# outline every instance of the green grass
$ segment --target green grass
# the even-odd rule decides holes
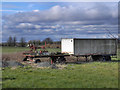
[[[48,68],[44,69],[36,68],[29,67],[21,68],[20,67],[16,69],[6,68],[2,71],[3,77],[3,88],[118,88],[118,63],[116,62],[92,62],[94,63],[80,64],[70,64],[65,68],[61,70],[59,69],[52,69]]]
[[[52,69],[48,68],[44,69],[28,67],[24,67],[24,68],[19,67],[15,69],[7,68],[4,69],[6,70],[2,70],[3,86],[1,87],[6,88],[118,88],[118,62],[92,62],[94,63],[80,64],[70,64],[65,68],[61,70],[59,69]],[[7,47],[3,47],[3,51],[1,52],[6,53],[20,52],[22,51],[29,50],[29,48],[23,48],[17,47],[19,48]],[[61,50],[59,49],[48,49],[49,52],[51,52],[55,51],[56,52]],[[112,58],[112,60],[120,60],[120,51],[119,49],[118,58]]]
[[[31,48],[23,47],[2,47],[1,49],[0,47],[0,51],[2,48],[2,53],[12,53],[25,51],[29,51],[30,49]],[[44,50],[48,50],[50,52],[60,52],[60,49],[56,48],[51,49],[53,48],[48,48]],[[38,50],[40,50],[39,48]],[[43,50],[42,48],[41,50]]]
[[[61,52],[61,49],[59,48],[46,48],[45,50],[47,50],[49,52]],[[44,50],[45,49],[41,49],[42,50]],[[40,49],[39,49],[39,50],[40,50]]]
[[[2,47],[2,53],[12,53],[25,51],[30,49],[29,48],[23,47]]]
[[[112,58],[112,60],[120,60],[120,49],[118,49],[117,52],[117,58]]]

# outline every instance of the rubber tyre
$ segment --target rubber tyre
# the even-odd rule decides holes
[[[111,57],[109,56],[105,56],[105,61],[111,61]]]
[[[40,63],[42,61],[40,59],[36,59],[34,63]]]
[[[60,57],[58,60],[58,63],[66,63],[66,59],[64,57]]]
[[[26,56],[23,60],[23,61],[27,61],[28,56],[27,58]]]
[[[95,61],[103,61],[103,56],[101,55],[94,55],[93,57],[92,55],[92,60]]]

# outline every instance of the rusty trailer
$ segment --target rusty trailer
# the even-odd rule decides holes
[[[58,53],[50,53],[46,52],[38,53],[31,52],[33,53],[29,53],[25,52],[27,53],[23,53],[23,56],[26,57],[22,60],[24,61],[28,61],[26,60],[33,61],[36,63],[41,62],[40,58],[49,58],[51,64],[58,62],[59,63],[65,63],[66,61],[65,57],[67,56],[71,56],[70,55],[62,53],[56,52]]]

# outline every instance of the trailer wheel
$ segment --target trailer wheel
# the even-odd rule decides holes
[[[23,61],[27,61],[28,56],[27,58],[26,56],[23,60]]]
[[[58,57],[50,57],[49,61],[50,63],[51,64],[56,63]]]
[[[36,59],[35,62],[36,63],[40,63],[42,61],[40,59]]]
[[[104,56],[106,62],[107,61],[111,61],[111,58],[109,54],[108,56]]]
[[[103,56],[101,55],[93,55],[92,58],[93,61],[103,61]]]
[[[63,57],[61,57],[58,59],[58,63],[65,63],[66,61],[67,60]]]

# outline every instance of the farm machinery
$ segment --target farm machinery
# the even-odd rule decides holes
[[[63,53],[58,52],[54,53],[52,51],[52,53],[47,51],[45,47],[43,46],[40,48],[43,50],[38,50],[36,49],[40,49],[34,45],[31,45],[29,46],[31,50],[23,53],[23,56],[26,57],[22,60],[25,61],[35,61],[33,62],[37,63],[41,62],[40,58],[49,58],[50,63],[52,64],[57,62],[60,63],[65,63],[66,61],[65,56],[71,56]]]

